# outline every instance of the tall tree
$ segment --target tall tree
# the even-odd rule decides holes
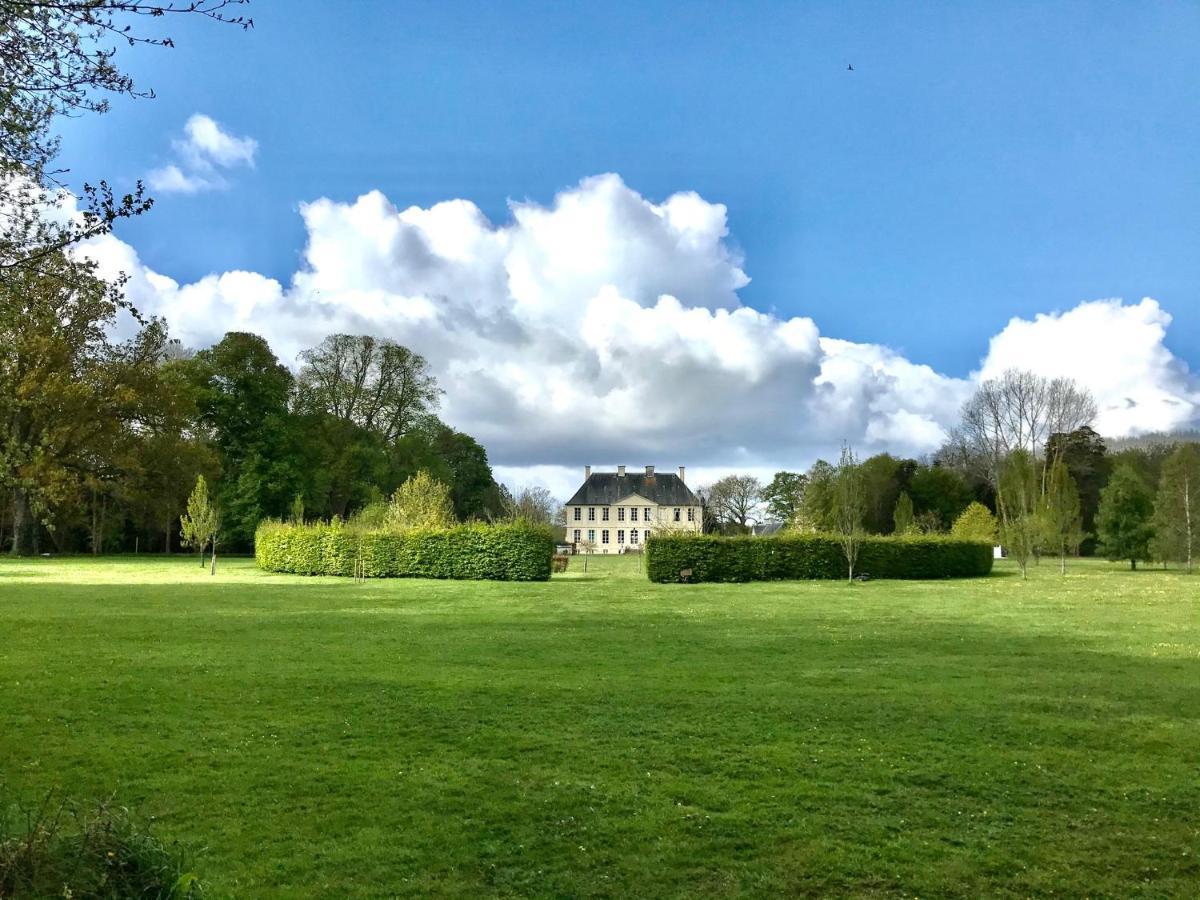
[[[1038,549],[1040,537],[1038,506],[1040,496],[1037,467],[1030,451],[1020,448],[1009,453],[1000,470],[998,494],[1000,509],[1000,529],[1002,541],[1008,550],[1009,556],[1017,561],[1023,578],[1027,578],[1028,563]]]
[[[843,446],[835,476],[833,498],[837,532],[848,567],[848,581],[853,582],[855,568],[863,537],[863,519],[866,513],[867,501],[861,467],[850,446]]]
[[[807,474],[807,481],[799,512],[792,524],[797,528],[805,531],[832,532],[836,530],[835,498],[835,485],[837,472],[834,466],[824,460],[818,459],[810,468]]]
[[[1183,562],[1189,574],[1193,570],[1195,550],[1200,536],[1200,444],[1186,443],[1177,446],[1163,467],[1155,503],[1153,524],[1155,531],[1153,548],[1160,559]]]
[[[1046,490],[1039,502],[1039,514],[1046,546],[1053,549],[1060,559],[1060,572],[1065,575],[1067,554],[1078,547],[1083,537],[1079,495],[1065,463],[1060,459],[1051,465]]]
[[[1100,491],[1108,480],[1111,468],[1105,443],[1098,433],[1088,425],[1067,433],[1054,433],[1046,445],[1045,458],[1061,460],[1065,465],[1079,492],[1081,521],[1081,527],[1085,535],[1080,547],[1082,555],[1091,555],[1094,549],[1095,519],[1099,506]]]
[[[952,436],[952,442],[960,444],[962,458],[975,460],[986,470],[981,473],[997,485],[1003,464],[1015,450],[1025,450],[1033,460],[1041,453],[1051,435],[1071,432],[1091,423],[1097,414],[1097,407],[1091,393],[1071,379],[1063,378],[1050,379],[1029,371],[1008,369],[997,378],[984,381],[963,407],[959,425]],[[1039,490],[1043,488],[1049,467],[1043,462],[1039,476]]]
[[[1150,559],[1149,545],[1153,535],[1153,500],[1149,491],[1135,470],[1126,463],[1117,467],[1107,485],[1102,491],[1097,523],[1101,546],[1110,560],[1129,560],[1131,570],[1136,570],[1137,561]]]
[[[762,484],[751,475],[728,475],[718,480],[700,493],[706,497],[706,505],[720,528],[745,534],[751,525],[756,523],[761,510]]]
[[[284,515],[296,493],[303,489],[307,466],[299,451],[301,439],[298,422],[288,411],[293,383],[290,371],[278,361],[265,339],[255,334],[230,332],[217,344],[199,352],[188,362],[197,388],[201,420],[211,431],[221,458],[222,480],[218,494],[226,522],[228,542],[248,548],[261,518]]]
[[[92,266],[58,253],[46,259],[40,268],[18,268],[0,281],[0,483],[12,492],[14,506],[13,553],[28,553],[32,548],[37,523],[49,524],[55,505],[80,487],[88,476],[99,478],[110,467],[120,434],[145,415],[144,398],[152,392],[165,342],[165,329],[157,320],[144,323],[132,339],[117,343],[110,337],[119,312],[129,308],[117,291],[94,276]]]
[[[762,491],[762,500],[766,505],[767,516],[770,521],[787,524],[793,522],[800,510],[807,478],[804,474],[785,471],[776,472],[771,482]]]
[[[296,402],[301,410],[317,410],[380,435],[385,442],[393,442],[416,428],[436,405],[440,392],[424,358],[395,342],[364,335],[335,334],[327,337],[318,347],[302,352]]]

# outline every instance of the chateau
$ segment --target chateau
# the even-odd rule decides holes
[[[585,466],[583,484],[565,505],[567,539],[575,546],[577,552],[585,548],[598,553],[617,553],[639,549],[650,531],[663,530],[700,532],[702,525],[701,501],[684,483],[685,468],[680,466],[677,474],[656,474],[654,466],[645,466],[645,471],[627,475],[626,466],[620,465],[615,472],[592,472],[591,466]]]

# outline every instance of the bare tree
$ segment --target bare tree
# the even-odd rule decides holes
[[[728,475],[700,491],[715,522],[722,526],[735,528],[743,532],[756,523],[762,504],[763,485],[751,475]]]
[[[378,434],[390,443],[407,434],[435,408],[441,392],[423,357],[392,341],[364,335],[335,334],[328,337],[318,346],[301,353],[302,366],[297,383],[297,406],[302,411],[320,411]]]
[[[867,502],[861,467],[851,448],[844,444],[834,478],[833,502],[837,531],[848,566],[848,581],[853,581],[855,568],[864,533],[863,523]]]
[[[546,525],[561,524],[562,508],[549,490],[543,487],[525,486],[514,492],[505,487],[501,491],[505,517],[511,519]]]
[[[1002,465],[1012,452],[1025,449],[1034,459],[1043,459],[1041,478],[1043,488],[1052,460],[1046,460],[1043,451],[1052,435],[1071,432],[1092,422],[1098,412],[1091,392],[1070,378],[1048,378],[1029,371],[1008,369],[998,378],[984,381],[963,407],[960,424],[952,436],[956,457],[975,461],[983,469],[977,473],[987,478],[994,488],[998,485]]]

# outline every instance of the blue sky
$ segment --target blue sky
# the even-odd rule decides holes
[[[1155,296],[1176,318],[1167,343],[1194,366],[1200,362],[1200,252],[1200,80],[1193,69],[1200,40],[1200,7],[1193,4],[609,4],[589,10],[573,4],[340,4],[255,0],[255,29],[247,34],[198,22],[172,26],[179,49],[127,52],[125,61],[157,100],[117,103],[111,115],[68,123],[65,161],[77,175],[131,179],[164,160],[187,115],[200,111],[261,143],[257,165],[225,192],[162,197],[152,216],[123,232],[150,265],[181,280],[235,267],[286,278],[305,239],[296,204],[322,196],[347,200],[378,187],[399,207],[464,196],[502,222],[508,198],[544,200],[587,175],[613,170],[649,199],[688,189],[728,206],[730,229],[752,281],[741,297],[758,308],[812,315],[825,331],[848,339],[884,342],[952,374],[965,374],[986,350],[986,339],[1010,318],[1099,298]]]
[[[160,282],[144,281],[146,302],[195,344],[227,327],[259,329],[288,354],[304,329],[278,330],[282,316],[386,333],[428,355],[448,389],[450,423],[481,436],[503,466],[572,465],[587,448],[533,426],[589,408],[619,409],[623,396],[688,382],[704,359],[741,381],[723,402],[763,423],[798,396],[786,414],[812,421],[863,409],[858,420],[782,434],[765,427],[732,439],[716,413],[704,427],[685,425],[627,444],[648,457],[685,433],[696,464],[793,466],[850,439],[867,448],[926,453],[952,423],[972,372],[1014,364],[1081,378],[1098,393],[1104,424],[1113,434],[1197,424],[1200,410],[1200,332],[1200,80],[1194,70],[1200,38],[1200,5],[1183,3],[807,4],[419,4],[254,0],[252,32],[181,19],[166,25],[178,48],[122,50],[122,61],[156,100],[117,100],[111,114],[64,123],[64,160],[77,178],[107,176],[120,186],[182,159],[177,143],[190,116],[209,115],[228,134],[258,141],[253,165],[219,170],[222,189],[185,194],[160,191],[154,212],[118,232],[148,269],[195,288],[159,297]],[[474,314],[472,290],[510,275],[514,258],[558,292],[544,315],[563,320],[555,340],[532,352],[529,321],[514,342],[454,346],[455,321]],[[492,238],[523,246],[497,270],[486,254],[468,263],[437,257],[445,278],[427,284],[411,248],[439,240],[428,224],[399,223],[402,209],[467,199],[492,221]],[[731,252],[751,280],[736,296],[770,320],[692,318],[703,334],[691,358],[640,376],[622,355],[648,332],[693,342],[687,310],[715,308],[738,275]],[[701,219],[729,229],[695,253],[679,249],[695,237],[624,217],[637,204],[664,204],[681,191],[699,194]],[[510,203],[558,210],[563,191],[588,207],[594,220],[573,245],[543,253],[565,220],[540,232],[514,224]],[[577,359],[535,372],[529,360],[555,356],[555,342],[588,344]],[[592,394],[567,397],[547,389],[587,372],[598,384]],[[514,290],[492,313],[527,312],[545,299]],[[203,328],[186,321],[204,295],[221,309]],[[237,270],[255,275],[205,291],[203,276]],[[600,281],[586,247],[594,232],[606,241]],[[439,332],[427,326],[438,292],[449,291]],[[680,297],[682,309],[646,313],[664,292]],[[777,347],[761,359],[729,349],[757,342]],[[1034,333],[1008,323],[1058,313]],[[322,246],[325,260],[350,261],[318,272],[309,256]],[[623,451],[616,411],[613,436],[596,452]],[[579,182],[602,172],[620,175],[619,186]],[[600,314],[589,305],[605,286],[616,286]],[[460,237],[477,232],[469,215],[454,225]],[[377,189],[392,207],[355,200]],[[511,443],[517,420],[531,433],[525,444]],[[489,372],[510,363],[518,369],[493,383]],[[620,329],[646,317],[641,338]],[[1118,308],[1086,303],[1123,297]],[[480,369],[462,376],[469,353]],[[670,342],[643,351],[671,355]]]

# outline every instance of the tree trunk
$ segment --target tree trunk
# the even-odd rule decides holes
[[[1136,571],[1136,559],[1131,558],[1130,562],[1131,566],[1131,571]]]
[[[1060,574],[1065,576],[1066,570],[1066,550],[1064,546],[1061,553],[1060,562]]]
[[[217,546],[217,543],[214,539],[212,543],[211,562],[210,575],[216,575]]]
[[[30,555],[32,542],[31,535],[33,524],[27,497],[24,491],[19,488],[15,488],[13,494],[13,525],[11,553],[17,556]]]

